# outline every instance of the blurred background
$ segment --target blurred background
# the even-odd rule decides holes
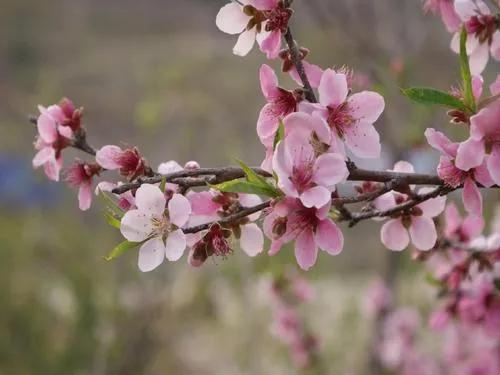
[[[2,0],[0,6],[0,337],[0,374],[285,374],[296,373],[285,347],[271,335],[268,281],[287,264],[294,264],[293,252],[286,248],[276,257],[261,256],[251,260],[237,250],[226,260],[208,261],[201,269],[191,270],[184,261],[164,265],[148,275],[138,272],[136,255],[131,252],[110,263],[102,259],[122,238],[119,233],[106,225],[98,202],[85,214],[78,210],[75,190],[47,181],[42,171],[32,171],[34,129],[27,116],[36,113],[36,104],[49,105],[66,96],[85,108],[84,120],[91,144],[97,147],[107,144],[137,145],[153,166],[173,158],[181,164],[194,158],[204,166],[223,166],[239,158],[251,165],[260,164],[264,152],[254,131],[258,112],[264,103],[258,81],[258,70],[265,57],[255,48],[245,60],[230,53],[236,39],[217,30],[214,18],[225,1],[213,0],[84,0]],[[458,57],[449,50],[450,37],[438,17],[423,14],[419,0],[295,0],[292,24],[297,41],[311,50],[308,61],[326,67],[350,66],[358,76],[359,89],[372,88],[384,94],[387,108],[378,125],[386,151],[381,160],[359,165],[376,168],[390,168],[399,158],[413,161],[418,172],[434,171],[438,156],[424,143],[423,130],[428,126],[452,128],[442,110],[412,105],[400,95],[399,88],[416,85],[445,89],[459,84]],[[410,303],[425,314],[435,297],[433,289],[425,286],[422,267],[409,261],[410,251],[395,255],[381,248],[378,223],[361,222],[355,230],[347,231],[344,252],[335,258],[321,253],[316,267],[305,275],[316,290],[316,298],[303,308],[305,322],[321,339],[321,359],[329,374],[369,374],[369,349],[373,327],[360,308],[366,287],[377,275],[388,280],[400,303]],[[285,75],[279,77],[284,87],[293,87],[293,82]],[[498,191],[485,197],[490,202],[499,201]],[[65,160],[84,156],[68,150]],[[485,82],[499,69],[491,64]],[[487,215],[492,215],[492,204],[486,204]],[[455,136],[466,138],[457,127]]]

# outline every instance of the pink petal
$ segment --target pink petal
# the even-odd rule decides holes
[[[456,12],[455,13],[454,5],[452,1],[439,1],[441,17],[447,29],[450,33],[457,31],[460,26],[461,22]]]
[[[278,85],[278,80],[276,75],[274,71],[269,65],[263,64],[260,69],[260,81],[261,89],[265,98],[269,100],[279,95],[279,90],[277,89]]]
[[[128,210],[125,214],[121,220],[120,230],[122,234],[128,241],[135,242],[141,242],[148,238],[153,231],[154,227],[151,221],[151,217],[142,212],[138,210]]]
[[[441,152],[443,155],[448,156],[453,159],[457,155],[458,145],[452,142],[442,133],[432,128],[427,128],[424,134],[430,146]]]
[[[271,242],[271,244],[268,253],[269,256],[273,256],[277,254],[281,249],[283,245],[283,242],[280,240],[275,240]]]
[[[187,198],[180,194],[174,194],[168,203],[168,208],[170,221],[178,227],[184,226],[188,220],[191,213],[191,206]]]
[[[474,97],[477,101],[479,101],[482,95],[484,81],[481,75],[476,75],[472,77],[472,89]]]
[[[303,270],[307,270],[315,264],[317,257],[318,249],[315,241],[313,232],[310,230],[304,230],[297,238],[295,242],[295,256],[298,264]]]
[[[344,239],[343,235],[341,231],[335,223],[329,219],[327,219],[320,222],[316,230],[316,237],[315,235],[316,242],[321,249],[327,252],[331,255],[337,255],[342,251],[344,243]]]
[[[384,245],[389,249],[395,251],[402,251],[408,246],[409,242],[409,237],[407,231],[402,224],[400,219],[391,219],[382,226],[381,231],[381,240]]]
[[[51,147],[45,147],[43,148],[37,152],[32,161],[33,168],[37,168],[51,160],[55,160],[55,150]]]
[[[138,266],[141,272],[148,272],[153,270],[163,263],[165,256],[165,246],[163,242],[160,237],[156,237],[149,240],[142,245],[139,251],[138,262]]]
[[[496,185],[500,186],[500,144],[497,143],[497,144],[493,146],[492,151],[487,161],[487,167],[489,172],[492,179],[495,183]]]
[[[479,113],[471,117],[470,121],[471,123],[471,137],[477,140],[490,136],[494,137],[498,137],[499,130],[500,109],[500,100],[498,100],[479,111]]]
[[[393,168],[394,173],[395,172],[404,173],[416,173],[412,164],[406,161],[399,161],[397,162],[396,162]]]
[[[384,211],[392,208],[396,206],[395,195],[391,192],[389,192],[382,195],[375,199],[374,204],[376,209],[380,211]]]
[[[84,184],[79,187],[78,197],[80,210],[84,211],[89,209],[91,205],[92,197],[92,192],[91,185],[90,183],[88,184]]]
[[[383,111],[385,106],[384,98],[379,94],[375,92],[368,91],[364,91],[359,93],[354,94],[348,98],[348,103],[350,112],[354,119],[360,120],[364,122],[374,123],[379,118]]]
[[[276,105],[273,103],[267,103],[260,112],[259,117],[257,123],[257,133],[262,143],[266,144],[268,139],[274,140],[274,136],[278,128],[279,124],[279,112],[275,109]]]
[[[345,74],[337,73],[331,69],[327,69],[323,72],[318,89],[319,93],[320,100],[320,104],[324,106],[331,106],[335,107],[341,104],[346,100],[348,92],[348,88],[347,79]]]
[[[216,17],[216,24],[219,29],[224,32],[230,34],[238,34],[242,32],[248,24],[250,17],[246,15],[243,11],[242,7],[238,4],[234,2],[229,2],[231,3],[227,4],[220,9]]]
[[[490,187],[495,184],[490,174],[490,172],[487,165],[491,158],[491,155],[487,155],[486,158],[485,162],[484,162],[473,170],[473,172],[474,180],[482,185],[486,187]]]
[[[326,188],[322,186],[317,186],[307,190],[300,195],[300,199],[304,206],[309,208],[313,207],[320,208],[326,204],[331,200],[331,192]]]
[[[469,56],[469,62],[471,74],[476,75],[481,74],[485,69],[489,59],[489,47],[487,43],[483,43],[478,46]]]
[[[123,151],[122,151],[120,147],[112,145],[107,145],[98,150],[96,154],[96,162],[102,167],[109,170],[113,170],[121,168],[121,164],[118,163],[119,158]]]
[[[179,229],[170,233],[167,238],[165,248],[165,254],[166,258],[170,261],[175,261],[179,260],[182,256],[186,247],[187,242],[186,235]]]
[[[157,170],[159,174],[165,175],[181,171],[185,169],[180,165],[180,164],[173,160],[170,161],[162,163],[159,165]]]
[[[62,168],[62,164],[63,162],[62,158],[58,158],[60,159],[50,159],[43,165],[45,174],[50,180],[58,182],[60,178],[60,172]]]
[[[138,209],[148,215],[153,215],[158,217],[163,215],[165,209],[166,201],[164,194],[159,187],[151,184],[143,184],[137,189],[135,197],[136,205]]]
[[[319,140],[325,144],[329,144],[331,140],[331,132],[329,127],[321,117],[301,112],[295,112],[288,115],[284,118],[285,132],[286,135],[298,133],[305,139],[309,139],[312,133],[315,133]]]
[[[346,180],[349,174],[346,164],[342,155],[329,153],[318,156],[315,162],[313,180],[316,184],[321,185],[328,187],[337,184]]]
[[[482,0],[478,1],[464,0],[455,0],[454,4],[455,10],[458,15],[462,21],[468,21],[471,17],[482,14],[485,15],[490,14],[489,8],[484,4]]]
[[[285,141],[280,141],[277,146],[273,158],[273,168],[278,178],[278,182],[281,189],[283,189],[286,194],[293,197],[298,197],[298,193],[296,189],[293,185],[290,179],[291,174],[293,166],[292,162],[292,158],[289,154],[286,146]]]
[[[446,203],[446,196],[438,196],[440,197],[432,198],[417,205],[423,212],[423,216],[430,218],[435,217],[442,213],[445,209]],[[431,192],[436,188],[430,187],[424,187],[419,190],[419,194],[425,194]]]
[[[345,136],[345,143],[353,153],[355,155],[361,158],[379,158],[381,149],[380,137],[373,124],[366,122],[360,122],[351,125],[346,131]]]
[[[58,135],[57,132],[57,126],[55,121],[49,114],[42,113],[38,118],[37,122],[37,126],[38,132],[43,141],[50,144],[56,141]]]
[[[460,227],[462,223],[462,219],[454,203],[449,203],[445,210],[445,235],[449,237],[457,231]]]
[[[464,186],[462,192],[462,198],[464,206],[467,212],[473,215],[477,215],[482,216],[482,197],[478,187],[477,187],[475,182],[471,178],[467,178],[464,183]]]
[[[469,216],[464,219],[462,226],[462,231],[470,238],[474,238],[478,236],[482,231],[484,228],[485,222],[484,224],[484,219],[480,216]]]
[[[200,192],[188,192],[187,199],[189,200],[193,214],[198,215],[207,215],[207,216],[216,214],[221,207],[221,206],[213,201],[213,195],[208,191],[204,191]]]
[[[310,83],[310,85],[314,88],[318,88],[320,83],[323,72],[323,69],[316,65],[310,63],[306,61],[302,61],[304,69]],[[291,69],[295,71],[297,70],[295,69]]]
[[[497,30],[493,35],[491,44],[490,49],[491,56],[497,61],[500,61],[500,31]],[[497,94],[492,94],[495,95]]]
[[[266,57],[271,60],[277,58],[280,50],[281,44],[281,31],[278,29],[271,32],[268,37],[265,38],[260,44],[260,48],[262,52],[266,53]]]
[[[461,143],[460,144],[457,151],[457,155],[455,161],[455,165],[462,170],[467,171],[478,166],[483,162],[485,154],[484,142],[481,140],[476,140],[470,137],[469,139]]]
[[[490,89],[491,95],[499,95],[500,93],[500,74],[499,74],[494,82],[490,85]],[[500,33],[498,33],[499,34],[500,36]]]
[[[116,184],[111,182],[106,181],[103,181],[98,183],[94,191],[95,195],[99,195],[100,192],[110,192],[119,185]]]
[[[437,235],[435,226],[434,222],[431,218],[423,216],[413,216],[409,230],[412,242],[417,249],[424,251],[429,250],[433,248],[435,244],[437,239]]]
[[[260,228],[254,223],[251,223],[240,226],[241,232],[240,241],[240,245],[242,249],[248,256],[253,257],[262,252],[264,244],[264,239],[263,234]]]
[[[249,53],[253,46],[255,42],[255,38],[256,32],[255,28],[247,31],[242,32],[238,38],[237,42],[233,48],[233,54],[240,56],[245,56]]]

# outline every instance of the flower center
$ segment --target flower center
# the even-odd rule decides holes
[[[314,158],[310,158],[303,161],[298,165],[294,165],[292,171],[290,178],[290,180],[294,186],[300,194],[309,189],[315,185],[313,181],[312,181],[314,169]]]
[[[318,224],[319,224],[319,220],[317,217],[315,208],[309,208],[302,206],[290,214],[290,221],[293,223],[291,227],[291,231],[297,233],[297,235],[303,231],[307,229],[311,229],[315,231]]]
[[[343,139],[346,129],[354,123],[354,120],[351,115],[348,106],[346,102],[336,107],[327,107],[328,111],[328,115],[327,122],[331,129],[336,131],[339,137]]]
[[[280,30],[285,33],[288,26],[289,20],[294,12],[291,9],[287,8],[280,2],[278,6],[271,10],[265,11],[264,13],[268,21],[266,25],[266,31]]]
[[[448,186],[455,188],[461,185],[467,176],[468,172],[463,171],[456,167],[450,159],[445,161],[441,161],[438,166],[438,173],[439,177],[443,179]]]
[[[477,15],[472,17],[465,25],[466,29],[469,34],[474,34],[478,40],[482,43],[486,43],[491,44],[492,42],[493,35],[498,28],[497,21],[494,16],[490,15]]]

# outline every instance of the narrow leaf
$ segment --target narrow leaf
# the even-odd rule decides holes
[[[108,255],[104,257],[105,260],[110,261],[122,255],[126,252],[137,247],[143,243],[144,242],[136,242],[124,241],[115,247]]]
[[[105,217],[108,224],[115,228],[120,229],[120,220],[117,219],[114,215],[109,212],[104,212]]]
[[[239,179],[240,180],[233,180],[225,182],[215,185],[211,185],[212,188],[225,192],[238,193],[255,194],[273,197],[273,198],[279,196],[279,193],[276,189],[269,185],[263,185]]]
[[[122,218],[125,212],[119,207],[117,203],[108,193],[101,191],[100,190],[99,195],[99,196],[106,206],[113,214],[116,217],[120,219]]]
[[[467,108],[462,102],[461,100],[448,93],[434,89],[430,88],[420,87],[412,87],[414,88],[402,89],[403,94],[412,100],[419,103],[424,104],[432,104],[441,105],[454,108],[461,110],[466,110]]]
[[[469,108],[475,113],[475,99],[473,94],[472,85],[472,79],[470,70],[469,59],[467,53],[466,45],[467,39],[467,32],[464,26],[461,31],[460,38],[460,64],[462,80],[463,80],[464,98],[465,105]]]
[[[166,184],[166,176],[162,176],[162,179],[159,187],[162,192],[165,192]]]
[[[265,178],[259,175],[243,162],[240,160],[236,160],[243,170],[246,176],[246,180],[253,183],[258,184],[266,185],[268,184]]]

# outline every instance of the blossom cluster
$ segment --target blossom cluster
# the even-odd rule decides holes
[[[82,123],[83,108],[78,109],[67,99],[47,108],[41,107],[36,121],[39,134],[35,146],[38,152],[33,160],[34,167],[43,166],[49,179],[58,180],[63,165],[62,152],[67,147],[79,148],[94,157],[91,161],[78,160],[64,172],[69,185],[79,189],[79,205],[82,210],[90,208],[94,179],[115,170],[123,181],[100,180],[94,191],[106,199],[108,222],[119,229],[127,241],[121,244],[110,254],[110,259],[119,255],[128,247],[139,246],[139,269],[150,272],[166,260],[177,262],[188,248],[187,262],[194,267],[200,267],[210,257],[226,257],[233,252],[236,243],[250,257],[260,254],[269,243],[269,256],[278,253],[284,245],[293,244],[296,262],[305,271],[315,265],[320,249],[331,255],[338,255],[344,247],[344,237],[338,223],[347,219],[354,225],[357,219],[342,204],[338,186],[346,182],[357,168],[350,158],[375,159],[380,157],[382,145],[376,125],[384,110],[385,100],[379,93],[367,90],[356,92],[353,86],[357,76],[348,68],[323,68],[305,61],[310,51],[297,45],[291,36],[289,22],[292,16],[291,1],[281,0],[232,1],[220,9],[215,23],[224,33],[239,34],[233,53],[246,56],[256,41],[268,60],[282,59],[282,71],[289,74],[300,87],[288,88],[280,86],[276,72],[267,64],[261,65],[259,73],[260,84],[265,103],[256,121],[256,133],[265,150],[261,168],[257,171],[241,163],[243,176],[222,178],[218,171],[210,173],[194,161],[181,165],[174,161],[163,163],[154,170],[136,147],[108,145],[95,150],[88,145]],[[482,95],[482,77],[477,75],[468,80],[464,73],[464,88],[445,95],[446,103],[452,103],[453,110],[449,112],[454,122],[464,124],[469,132],[469,139],[455,144],[442,132],[432,129],[425,132],[429,144],[443,154],[437,170],[440,182],[449,191],[463,187],[463,199],[466,210],[475,217],[482,216],[482,200],[479,186],[488,187],[500,183],[500,77],[490,87],[491,95]],[[381,242],[390,250],[401,251],[411,244],[420,251],[429,251],[439,245],[436,219],[444,210],[447,191],[426,187],[417,189],[412,183],[389,179],[385,184],[367,178],[357,187],[359,202],[368,202],[362,209],[369,217],[387,219],[381,228]],[[498,20],[481,1],[457,1],[427,1],[424,8],[440,11],[449,29],[457,32],[462,49],[464,31],[468,44],[487,45],[495,58],[498,35]],[[386,174],[409,178],[416,174],[411,164],[401,160]],[[468,62],[475,72],[473,54],[471,49]],[[208,190],[189,190],[197,186],[206,186]]]

